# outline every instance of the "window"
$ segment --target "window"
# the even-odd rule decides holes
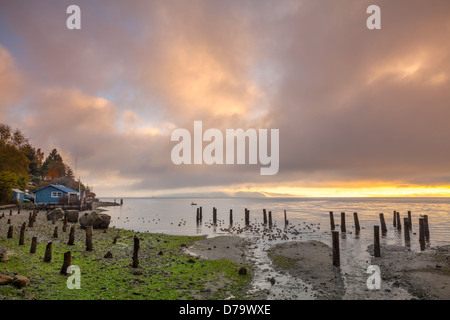
[[[57,198],[63,195],[62,192],[52,192],[51,195],[51,197],[56,198]]]

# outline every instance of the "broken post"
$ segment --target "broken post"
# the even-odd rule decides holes
[[[330,219],[330,223],[332,232],[334,229],[335,231],[335,224],[334,220],[333,211],[330,211],[329,213]]]
[[[69,251],[65,253],[64,254],[64,259],[62,267],[60,271],[60,274],[65,275],[69,274],[67,272],[68,267],[71,265],[71,252]]]
[[[267,223],[267,214],[266,209],[263,209],[263,224],[266,225]]]
[[[410,230],[409,225],[409,218],[404,217],[404,235],[405,243],[407,246],[410,242],[410,233],[409,235]]]
[[[19,245],[24,245],[24,239],[26,227],[26,223],[24,222],[22,225],[20,230]]]
[[[138,268],[139,266],[138,252],[140,248],[139,243],[139,239],[135,234],[134,236],[134,242],[132,262],[132,267],[134,268]]]
[[[385,235],[387,233],[387,229],[384,217],[384,215],[385,214],[381,213],[378,215],[380,216],[381,230],[383,235]]]
[[[409,229],[412,230],[412,218],[411,211],[408,211],[408,215]]]
[[[272,225],[272,213],[270,210],[268,213],[268,218],[269,226],[271,229]]]
[[[62,231],[65,232],[67,231],[67,217],[65,214],[63,222],[63,226]]]
[[[333,260],[333,265],[339,267],[340,265],[340,256],[339,237],[339,231],[332,231],[332,242]]]
[[[394,211],[393,216],[393,226],[396,227],[397,225],[396,226],[397,217],[397,213],[398,212]]]
[[[234,210],[230,209],[229,217],[229,221],[230,225],[233,225],[233,211]]]
[[[379,226],[375,225],[374,228],[374,257],[381,257],[380,245],[380,241]]]
[[[8,230],[7,237],[8,238],[13,238],[13,227],[14,226],[10,225]]]
[[[423,251],[425,250],[425,233],[424,224],[424,220],[423,218],[419,218],[419,236],[420,250]]]
[[[49,242],[46,247],[45,253],[43,261],[46,262],[50,262],[52,258],[52,242]]]
[[[401,213],[397,212],[397,216],[396,220],[397,224],[397,229],[400,230],[401,230],[402,226],[401,225],[400,214]]]
[[[216,225],[217,223],[217,210],[214,206],[213,208],[213,224]]]
[[[355,230],[359,232],[360,230],[360,226],[357,212],[354,212],[354,216]]]
[[[198,207],[196,210],[196,224],[199,225],[200,223],[200,211]]]
[[[341,232],[346,232],[345,214],[345,212],[341,212]]]
[[[73,224],[71,228],[69,236],[69,240],[67,244],[70,245],[74,245],[75,237],[75,224]]]
[[[33,214],[30,212],[29,215],[28,227],[32,228],[34,224]]]
[[[53,238],[58,238],[58,226],[55,226],[53,236]]]
[[[289,226],[288,225],[288,222],[287,217],[286,210],[284,210],[284,217],[285,227]]]
[[[91,226],[87,226],[86,229],[86,251],[93,251],[93,245],[92,241],[93,231],[93,227]]]
[[[30,249],[30,253],[36,253],[37,241],[37,237],[32,237],[32,240]]]
[[[425,240],[428,241],[430,240],[429,226],[428,219],[428,215],[424,215],[424,232]]]
[[[202,221],[202,207],[199,208],[200,221]]]

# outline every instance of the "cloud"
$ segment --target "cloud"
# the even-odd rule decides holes
[[[36,146],[59,147],[73,167],[77,156],[79,171],[105,192],[153,192],[157,190],[232,186],[237,190],[244,186],[329,186],[427,183],[433,185],[448,184],[450,150],[448,121],[449,117],[450,46],[447,41],[450,25],[447,14],[450,4],[446,1],[433,1],[434,6],[422,1],[378,1],[382,12],[382,30],[368,30],[365,26],[369,1],[269,1],[112,1],[104,2],[78,1],[82,14],[82,31],[69,31],[65,27],[67,1],[41,1],[32,6],[20,1],[8,1],[2,8],[11,34],[0,42],[0,120],[23,128]],[[205,128],[273,128],[280,129],[280,170],[276,176],[259,176],[259,166],[174,166],[170,159],[170,132],[179,127],[192,130],[193,120],[202,120]],[[23,44],[14,47],[12,39]]]

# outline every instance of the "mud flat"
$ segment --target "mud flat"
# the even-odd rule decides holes
[[[297,242],[292,241],[276,245],[269,252],[269,256],[272,260],[276,268],[283,270],[289,273],[293,276],[302,279],[306,283],[311,285],[316,292],[316,299],[333,299],[331,300],[341,299],[345,292],[344,280],[338,268],[332,265],[332,252],[330,247],[323,243],[318,241]]]
[[[419,299],[442,300],[446,300],[450,299],[450,245],[428,249],[423,252],[419,252],[411,251],[408,247],[396,246],[388,246],[382,247],[381,258],[372,258],[372,264],[380,266],[382,280],[392,282],[392,286],[406,289],[413,297]]]

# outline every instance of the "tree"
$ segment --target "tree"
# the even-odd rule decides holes
[[[66,168],[66,177],[72,180],[74,180],[75,179],[73,171],[68,165]]]
[[[47,175],[52,177],[52,179],[62,177],[66,176],[65,175],[65,171],[66,169],[62,158],[58,153],[56,149],[53,149],[52,151],[45,160],[42,166],[42,175],[47,176]]]

